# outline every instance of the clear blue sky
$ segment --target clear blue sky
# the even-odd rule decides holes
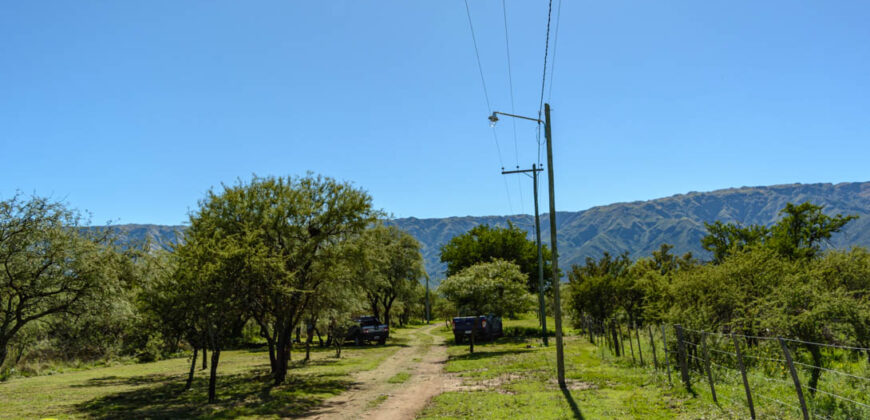
[[[536,160],[535,124],[519,121],[515,146],[512,122],[503,119],[496,128],[502,158],[495,147],[463,1],[345,1],[326,2],[150,1],[7,1],[0,4],[0,199],[10,198],[16,191],[54,197],[93,214],[93,222],[179,224],[209,187],[251,176],[303,174],[309,170],[353,182],[371,192],[376,205],[400,218],[531,213],[531,181],[500,175],[500,164],[528,166]],[[870,180],[870,3],[863,1],[621,1],[563,1],[554,64],[552,93],[557,209],[571,211],[614,202],[638,200],[734,186]],[[510,0],[507,9],[516,114],[536,115],[540,95],[547,2]],[[469,1],[492,107],[509,113],[511,106],[501,1]]]

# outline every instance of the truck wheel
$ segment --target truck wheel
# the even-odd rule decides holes
[[[461,335],[455,335],[455,343],[457,344],[461,344],[463,340]]]
[[[378,342],[379,345],[385,345],[386,339],[387,338],[381,338]]]
[[[354,338],[354,342],[356,346],[360,346],[362,343],[362,341],[359,336],[357,336]]]

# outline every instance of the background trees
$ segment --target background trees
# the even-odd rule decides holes
[[[108,244],[106,236],[79,230],[81,217],[60,203],[36,196],[26,200],[18,196],[0,203],[0,285],[0,366],[5,361],[10,343],[22,329],[34,322],[42,320],[51,315],[87,313],[90,306],[99,304],[102,294],[117,290],[117,276],[114,270],[114,251]]]
[[[419,281],[425,274],[419,242],[409,234],[394,226],[385,226],[379,224],[365,231],[356,241],[356,274],[360,279],[360,285],[365,294],[372,312],[377,317],[382,318],[385,324],[390,325],[392,307],[398,298],[409,305],[413,303],[420,285]]]
[[[447,277],[458,273],[462,270],[478,263],[501,259],[515,263],[526,277],[527,290],[534,293],[538,291],[537,248],[535,241],[527,239],[527,233],[508,222],[508,228],[491,227],[487,225],[480,225],[473,228],[464,234],[455,237],[441,247],[441,261],[447,263]],[[551,255],[548,248],[545,244],[542,248],[544,267],[544,274],[545,288],[552,283],[552,271],[550,267]]]

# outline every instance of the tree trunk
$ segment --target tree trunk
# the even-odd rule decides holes
[[[310,347],[313,340],[313,328],[306,328],[307,330],[307,334],[306,341],[305,346],[306,344],[306,352],[304,361],[307,362],[310,360]]]
[[[806,346],[811,354],[813,361],[814,366],[811,370],[811,376],[809,382],[810,393],[814,396],[821,373],[822,360],[823,362],[821,351],[818,346],[814,345],[808,345]]]
[[[318,330],[315,326],[314,331],[316,334],[319,341],[319,347],[324,347],[324,341],[319,330]]]
[[[612,342],[614,343],[614,347],[617,358],[621,356],[619,338],[618,336],[617,329],[612,324],[611,328],[612,338]]]
[[[2,342],[1,344],[0,342],[0,366],[1,368],[7,356],[8,352],[8,346],[6,342]]]
[[[208,395],[208,400],[210,404],[216,402],[216,384],[217,368],[219,360],[220,354],[220,347],[214,347],[212,353],[212,355],[209,384]]]
[[[198,349],[196,346],[193,350],[194,350],[190,367],[189,374],[184,390],[185,392],[191,388],[194,377],[197,359]]]
[[[276,356],[276,368],[273,373],[274,380],[276,385],[283,383],[286,377],[287,369],[290,358],[290,348],[292,344],[292,325],[287,325],[279,331],[276,344],[277,355]]]
[[[208,358],[207,350],[207,346],[203,346],[202,353],[202,364],[201,369],[204,370],[208,368],[208,363],[207,356]]]

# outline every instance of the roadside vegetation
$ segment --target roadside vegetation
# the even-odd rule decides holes
[[[576,331],[568,331],[565,341],[565,353],[567,390],[561,390],[555,380],[555,346],[543,347],[538,337],[504,337],[489,343],[479,343],[474,354],[469,354],[464,345],[450,345],[446,370],[460,381],[458,389],[443,393],[434,399],[420,416],[425,419],[464,418],[487,419],[520,418],[552,419],[573,418],[626,418],[649,419],[696,418],[729,418],[726,411],[722,413],[677,387],[668,387],[666,378],[653,376],[643,369],[631,367],[622,361],[603,357],[597,348],[578,336]],[[529,314],[520,320],[505,320],[505,330],[522,331],[539,325],[533,314]],[[440,333],[452,338],[450,331],[445,327]]]
[[[201,404],[207,397],[208,371],[196,368],[193,386],[188,392],[184,390],[190,359],[183,357],[154,362],[122,365],[26,378],[11,379],[0,385],[0,403],[3,418],[276,418],[302,415],[319,405],[326,399],[346,391],[355,384],[353,374],[375,369],[398,350],[420,336],[418,327],[397,329],[387,346],[352,346],[343,350],[341,358],[336,358],[331,348],[313,347],[310,361],[291,360],[287,379],[282,385],[274,385],[270,378],[266,347],[223,351],[218,382],[222,384],[221,399],[215,404]],[[295,350],[302,350],[302,345],[296,344]]]
[[[47,198],[17,196],[0,203],[0,375],[0,380],[117,363],[150,362],[180,355],[190,355],[179,390],[169,386],[166,391],[187,392],[185,398],[201,398],[201,386],[207,387],[201,404],[219,402],[221,355],[230,350],[265,344],[266,352],[259,352],[269,372],[247,378],[261,385],[284,386],[290,370],[301,366],[290,361],[311,361],[311,355],[333,346],[335,358],[342,356],[341,347],[356,315],[375,314],[393,328],[423,318],[425,293],[420,281],[424,276],[420,244],[406,232],[384,224],[384,213],[372,207],[371,198],[361,187],[312,174],[300,177],[257,177],[209,191],[190,214],[189,227],[171,250],[154,249],[148,244],[118,244],[111,227],[91,228],[79,213]],[[193,375],[204,368],[210,379],[204,384]],[[290,352],[303,350],[305,355],[292,356]]]

